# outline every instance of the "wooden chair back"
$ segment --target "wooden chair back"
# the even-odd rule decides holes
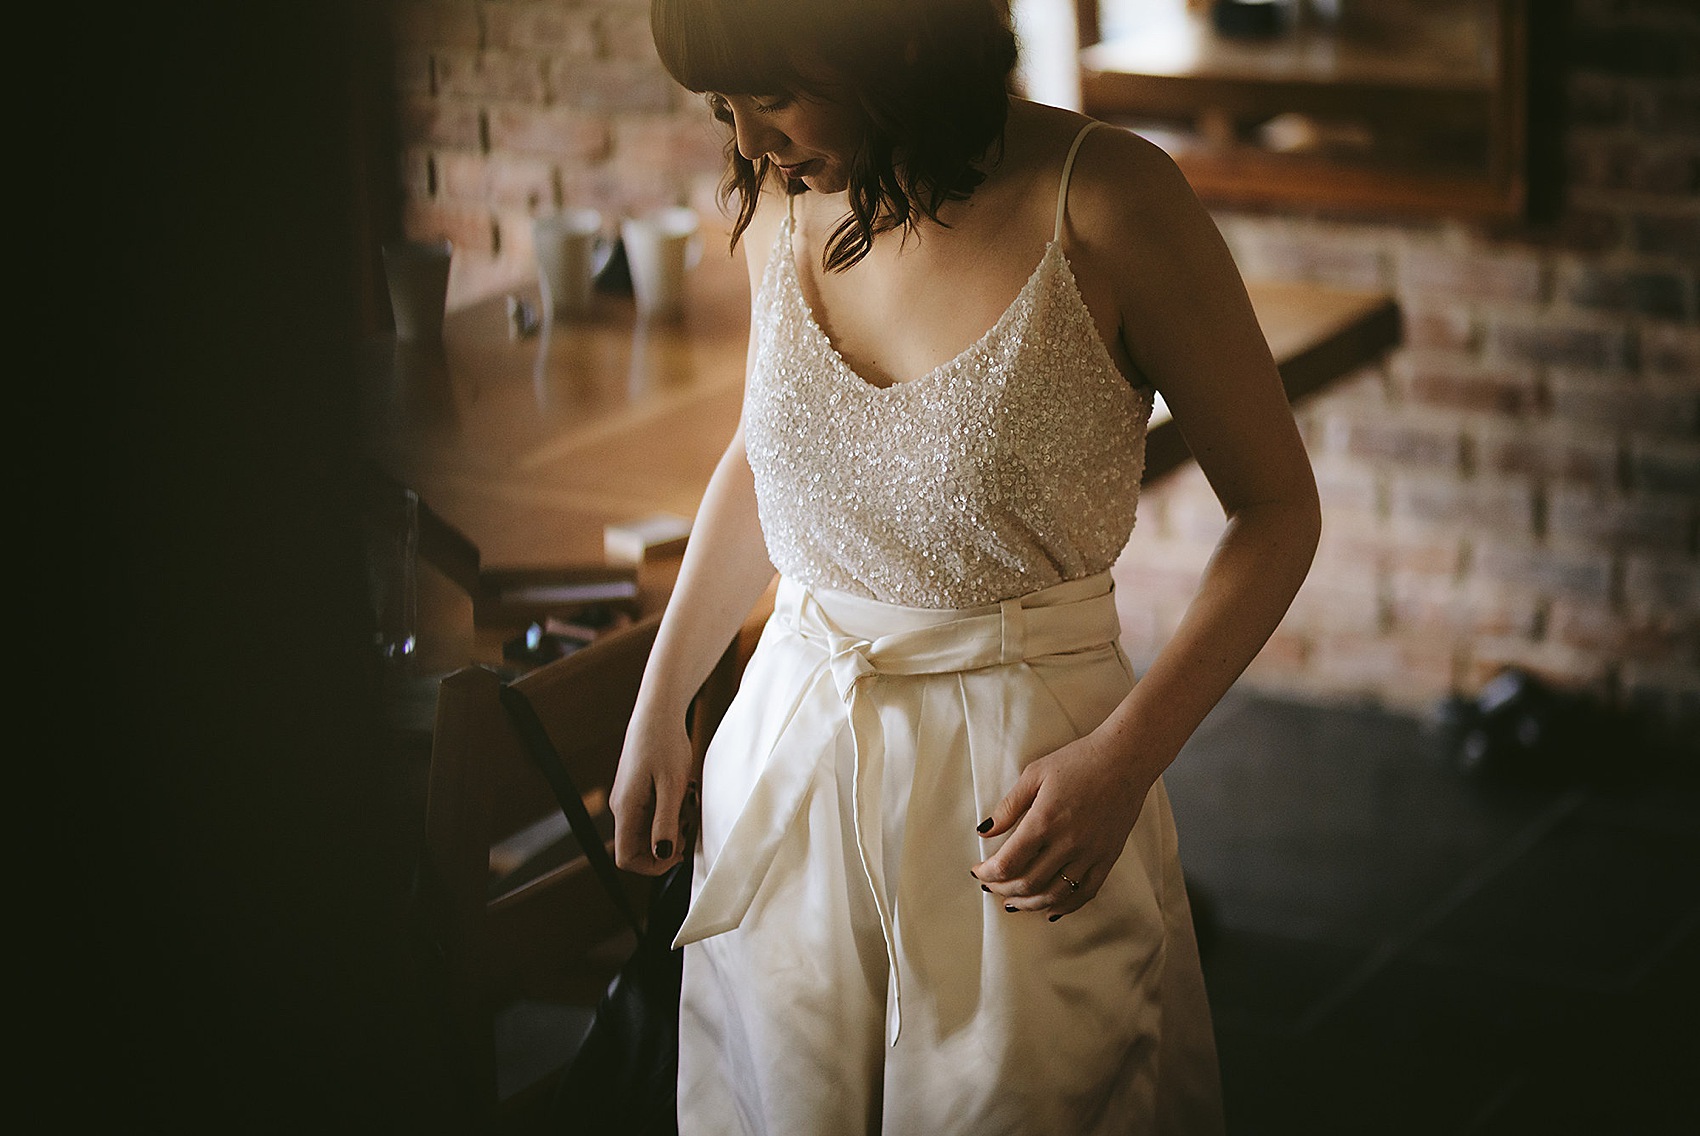
[[[478,1108],[500,1129],[521,1125],[545,1103],[552,1075],[515,1091],[498,1092],[496,1016],[516,1000],[593,1007],[632,945],[631,931],[570,836],[548,783],[526,751],[500,700],[502,677],[483,667],[467,667],[443,679],[436,714],[425,821],[426,876],[434,893],[434,925],[453,1049]],[[575,653],[514,680],[531,702],[611,850],[612,823],[607,802],[624,736],[659,622],[659,615],[602,637]],[[730,649],[693,706],[693,739],[704,748],[736,686],[736,648]],[[622,874],[636,910],[645,910],[650,880]]]

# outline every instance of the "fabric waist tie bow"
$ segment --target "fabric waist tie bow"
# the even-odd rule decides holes
[[[884,877],[880,798],[888,743],[870,687],[908,677],[949,674],[1014,664],[1116,642],[1119,624],[1107,572],[997,604],[958,612],[905,608],[832,592],[812,591],[788,579],[781,580],[773,619],[819,650],[817,668],[798,685],[799,693],[747,799],[699,886],[674,944],[678,948],[736,928],[747,913],[785,837],[802,810],[820,761],[828,760],[832,746],[817,746],[818,761],[798,760],[788,738],[806,722],[817,728],[820,713],[848,723],[854,747],[852,828],[863,874],[877,909],[889,966],[889,1043],[895,1043],[901,1027],[901,1000],[892,898]]]

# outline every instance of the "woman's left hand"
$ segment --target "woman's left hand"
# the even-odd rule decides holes
[[[971,871],[1009,909],[1045,912],[1054,920],[1081,907],[1096,895],[1122,852],[1154,779],[1140,776],[1125,755],[1114,752],[1095,731],[1029,764],[993,812],[981,836],[987,838],[1010,834],[999,850]]]

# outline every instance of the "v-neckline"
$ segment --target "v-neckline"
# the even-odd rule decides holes
[[[953,356],[913,379],[897,380],[883,386],[868,379],[853,367],[827,335],[802,287],[794,243],[795,216],[786,216],[782,231],[782,243],[787,272],[796,298],[801,307],[807,326],[819,340],[836,371],[844,378],[871,392],[883,392],[925,384],[977,353],[1011,322],[1021,302],[1035,287],[1054,250],[1060,249],[1060,241],[1054,238],[1048,242],[1038,262],[1020,289],[991,326],[971,343]]]

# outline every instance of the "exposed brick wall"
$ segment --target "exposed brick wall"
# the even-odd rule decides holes
[[[453,308],[533,278],[530,220],[568,204],[598,207],[608,219],[660,205],[687,203],[710,209],[723,164],[723,137],[697,98],[679,90],[659,64],[650,38],[647,0],[395,0],[393,7],[404,232],[417,238],[449,237],[456,247],[448,301]]]
[[[1251,670],[1247,681],[1322,696],[1364,696],[1416,708],[1452,690],[1471,691],[1502,665],[1525,665],[1561,682],[1655,709],[1700,737],[1700,182],[1700,7],[1687,0],[1576,0],[1566,53],[1565,206],[1545,227],[1331,219],[1294,213],[1217,215],[1245,275],[1391,289],[1405,313],[1405,345],[1385,363],[1300,408],[1326,508],[1326,530],[1315,569],[1280,632]],[[1149,490],[1127,567],[1150,584],[1153,615],[1129,633],[1133,653],[1152,653],[1190,595],[1190,573],[1222,526],[1206,484],[1191,471]]]
[[[1449,221],[1339,220],[1299,213],[1221,214],[1218,219],[1245,274],[1393,290],[1405,314],[1405,346],[1386,362],[1300,409],[1327,510],[1327,529],[1312,578],[1246,681],[1317,696],[1368,696],[1400,706],[1423,706],[1450,690],[1472,690],[1498,667],[1513,663],[1693,722],[1700,717],[1700,311],[1700,14],[1691,0],[1575,0],[1567,63],[1566,204],[1555,224],[1521,229]],[[533,273],[528,219],[567,202],[591,204],[610,214],[678,200],[710,209],[724,143],[697,100],[674,89],[653,55],[644,0],[397,0],[395,18],[406,231],[415,236],[449,235],[457,246],[451,305],[508,287]],[[1149,490],[1127,565],[1144,587],[1122,599],[1130,652],[1148,656],[1173,628],[1223,521],[1203,479],[1191,470]]]

